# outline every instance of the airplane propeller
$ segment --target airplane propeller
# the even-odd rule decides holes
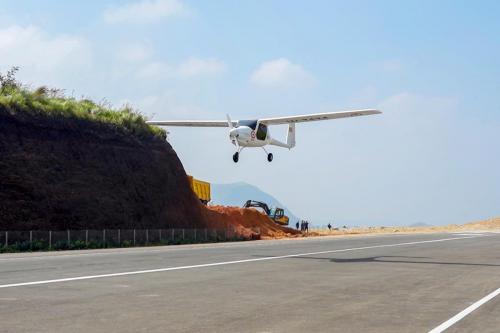
[[[237,151],[235,152],[233,156],[233,160],[235,163],[238,162],[239,158],[239,152],[244,148],[240,148],[239,144],[237,139],[239,135],[237,132],[236,128],[234,127],[230,117],[229,114],[226,114],[229,130],[229,137],[233,145],[237,146]]]
[[[229,137],[232,143],[235,145],[239,148],[238,141],[237,142],[238,133],[234,133],[236,132],[230,117],[229,114],[226,114],[229,130]]]

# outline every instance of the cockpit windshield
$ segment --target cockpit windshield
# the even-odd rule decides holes
[[[257,125],[257,120],[239,120],[237,126],[245,126],[249,127],[253,130],[255,130]]]

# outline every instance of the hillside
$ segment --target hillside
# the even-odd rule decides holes
[[[271,207],[280,207],[285,210],[285,214],[289,216],[290,220],[290,225],[294,224],[299,218],[294,215],[289,209],[278,200],[269,194],[263,191],[257,187],[244,182],[237,182],[239,183],[217,184],[212,184],[212,202],[216,205],[242,207],[247,200],[255,200],[265,202]]]
[[[205,210],[191,191],[184,169],[176,154],[165,138],[163,130],[148,126],[142,116],[127,108],[119,110],[108,109],[87,100],[77,100],[56,95],[45,88],[32,91],[20,87],[3,79],[0,97],[0,230],[59,230],[70,229],[203,227],[208,224]]]

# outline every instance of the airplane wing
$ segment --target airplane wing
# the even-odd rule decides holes
[[[380,114],[381,111],[370,109],[366,109],[364,110],[343,111],[337,112],[332,112],[311,114],[286,117],[268,118],[260,119],[260,123],[263,123],[267,125],[273,125],[293,123],[315,121],[362,116],[367,115]],[[168,121],[146,121],[149,125],[165,126],[200,127],[228,127],[228,120],[170,120]],[[236,121],[231,121],[234,126],[238,125]]]
[[[344,111],[336,112],[319,113],[286,117],[268,118],[260,119],[260,123],[263,123],[267,125],[275,125],[293,123],[326,120],[344,118],[361,116],[368,115],[379,114],[383,112],[373,109],[365,109],[363,110]]]
[[[226,120],[215,121],[201,120],[197,120],[193,121],[189,120],[173,120],[171,121],[147,121],[146,123],[151,125],[164,126],[171,126],[194,127],[228,127],[228,121]],[[232,121],[234,127],[236,126],[236,122]]]

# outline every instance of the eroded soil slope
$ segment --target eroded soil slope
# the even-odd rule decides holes
[[[57,230],[72,229],[204,227],[208,223],[204,210],[190,189],[184,169],[176,154],[167,142],[158,138],[140,138],[113,125],[64,117],[56,119],[45,116],[13,115],[0,108],[0,230]]]

